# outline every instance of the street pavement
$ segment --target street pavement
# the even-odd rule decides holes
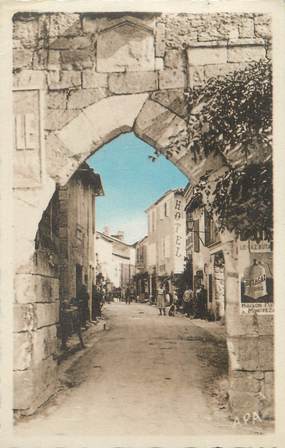
[[[21,419],[15,427],[16,435],[21,436],[97,436],[187,436],[237,433],[219,394],[218,385],[226,381],[227,367],[227,354],[225,341],[216,340],[204,329],[182,315],[173,317],[159,316],[156,307],[145,304],[136,304],[112,303],[104,306],[105,328],[88,341],[89,348],[83,350],[65,374],[70,386],[61,391],[34,416]]]

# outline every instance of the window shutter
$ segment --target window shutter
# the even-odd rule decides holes
[[[200,247],[199,230],[199,220],[194,220],[194,224],[193,228],[194,232],[194,250],[195,252],[199,252],[200,251]]]

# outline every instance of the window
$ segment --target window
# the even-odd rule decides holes
[[[199,252],[200,251],[200,247],[199,230],[199,220],[194,220],[193,223],[194,241],[194,250],[195,252]]]
[[[164,216],[167,217],[168,217],[168,202],[167,200],[164,204]]]
[[[156,231],[155,230],[155,209],[152,213],[152,232]]]
[[[220,241],[219,236],[219,234],[216,226],[213,220],[205,208],[204,214],[205,228],[205,245],[208,246]]]

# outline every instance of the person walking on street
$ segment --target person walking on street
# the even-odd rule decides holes
[[[161,284],[159,288],[157,290],[157,306],[159,310],[159,315],[166,315],[166,298],[165,291],[162,284]]]
[[[187,285],[183,295],[183,306],[186,317],[190,318],[190,315],[193,314],[193,292],[191,288]]]
[[[93,284],[92,289],[92,320],[95,321],[99,319],[97,318],[101,318],[101,309],[103,301],[103,296],[102,294],[96,285]]]
[[[79,292],[78,299],[80,313],[81,325],[85,330],[87,327],[87,321],[90,321],[89,302],[89,296],[86,285],[82,283],[82,285]]]
[[[196,298],[197,308],[196,317],[201,319],[206,318],[207,310],[207,292],[203,284],[202,283],[198,289],[197,288],[196,294]]]

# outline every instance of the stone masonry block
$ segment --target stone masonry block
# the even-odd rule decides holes
[[[48,74],[48,85],[50,90],[58,90],[77,87],[81,86],[81,73],[78,71],[50,71]]]
[[[22,70],[18,73],[13,74],[13,86],[17,88],[18,87],[23,87],[21,88],[29,87],[34,86],[32,87],[37,87],[43,90],[46,86],[46,76],[44,72],[39,70]]]
[[[125,94],[145,92],[149,91],[153,91],[157,89],[157,73],[153,71],[148,72],[137,72],[115,73],[111,73],[109,76],[109,89],[112,93],[119,94]]]
[[[240,390],[230,389],[229,394],[229,401],[232,417],[233,419],[238,418],[242,421],[243,417],[248,413],[257,413],[259,409],[260,405],[260,400],[257,393],[251,392],[247,392]]]
[[[47,66],[48,70],[53,71],[60,70],[61,66],[61,52],[56,50],[49,50],[48,53],[48,64]]]
[[[30,370],[19,371],[15,371],[13,375],[14,393],[14,399],[13,408],[16,410],[23,410],[28,409],[32,402],[34,393],[33,378],[33,372],[29,369]]]
[[[257,393],[261,391],[262,386],[263,382],[263,378],[260,379],[256,378],[256,376],[255,372],[235,371],[233,371],[230,375],[230,380],[231,388],[236,391],[251,392]]]
[[[274,346],[273,335],[271,336],[260,336],[258,342],[259,365],[259,370],[263,370],[268,371],[273,370],[274,366]]]
[[[85,33],[89,33],[94,34],[98,31],[98,19],[97,19],[93,17],[84,16],[82,19],[83,32]]]
[[[218,64],[206,66],[204,68],[205,78],[208,79],[212,77],[226,76],[230,73],[234,72],[235,70],[239,70],[244,68],[248,65],[247,64],[233,63],[229,63],[225,64]]]
[[[56,324],[51,326],[42,328],[33,333],[33,345],[34,349],[33,354],[33,359],[34,363],[38,364],[43,360],[56,353],[57,347],[57,333]]]
[[[159,88],[162,89],[170,89],[185,88],[186,86],[186,76],[184,72],[180,70],[175,69],[173,70],[163,70],[159,72]]]
[[[38,35],[38,31],[39,27],[37,18],[33,20],[25,21],[16,20],[14,23],[13,30],[13,39],[19,39],[24,48],[32,48],[36,47],[37,43]]]
[[[91,42],[89,38],[84,36],[73,37],[61,37],[55,40],[52,40],[49,45],[49,48],[53,50],[76,50],[89,48],[91,44]]]
[[[183,89],[169,89],[167,90],[154,92],[150,98],[169,109],[174,113],[184,118],[187,114],[187,104]]]
[[[16,303],[23,303],[46,302],[52,302],[59,299],[59,280],[55,278],[49,277],[45,277],[40,275],[26,274],[17,274],[15,277],[15,281]]]
[[[23,371],[18,371],[14,372],[14,409],[18,410],[27,415],[33,414],[38,407],[49,399],[55,391],[57,387],[57,365],[55,360],[51,356],[47,359],[42,361],[30,369]]]
[[[37,303],[35,308],[37,323],[37,328],[46,327],[46,326],[55,325],[59,320],[59,303]]]
[[[24,370],[30,367],[32,360],[32,350],[33,352],[32,336],[30,332],[24,332],[20,333],[14,333],[14,370]]]
[[[14,50],[13,53],[13,69],[32,68],[33,58],[33,51],[21,49],[19,50]]]
[[[15,304],[14,307],[14,329],[13,327],[14,332],[17,332],[30,331],[36,328],[35,324],[35,320],[34,307],[32,304]]]
[[[75,13],[68,14],[66,13],[55,13],[50,16],[49,27],[49,34],[51,37],[66,36],[78,36],[81,32],[81,24],[80,15]]]
[[[242,38],[249,38],[254,37],[254,23],[253,19],[249,18],[247,19],[243,19],[240,24],[239,27],[239,36]]]
[[[169,133],[174,134],[177,126],[180,127],[183,122],[185,124],[184,120],[177,117],[167,109],[156,102],[148,100],[144,105],[138,117],[137,118],[134,131],[141,138],[150,144],[154,146],[159,150],[164,148],[169,142]],[[171,132],[170,129],[170,123],[171,125]]]
[[[43,70],[47,68],[48,58],[48,51],[45,49],[41,49],[37,51],[36,51],[33,56],[33,69],[38,70]]]
[[[229,358],[230,362],[230,366],[232,370],[243,370],[252,371],[259,370],[259,352],[258,347],[259,345],[257,337],[244,337],[230,338],[228,337],[227,341]]]
[[[85,70],[82,75],[83,83],[83,88],[91,89],[98,88],[106,88],[108,85],[108,75],[104,73],[98,73],[94,71],[89,70]]]
[[[261,59],[265,58],[266,54],[265,53],[265,48],[261,46],[233,46],[228,48],[228,62],[232,62],[236,63],[243,62],[258,61]]]
[[[164,59],[159,57],[156,57],[155,60],[155,70],[163,70],[164,68]]]
[[[271,39],[272,35],[272,33],[271,26],[268,24],[258,24],[256,25],[255,26],[255,34],[257,37],[261,37],[267,39]]]
[[[66,50],[61,52],[62,68],[65,70],[81,70],[85,69],[92,68],[92,67],[94,63],[94,58],[90,52],[89,50]]]
[[[206,78],[205,77],[205,69],[206,67],[209,68],[210,66],[189,66],[188,69],[188,75],[189,83],[189,87],[192,88],[196,86],[200,86],[204,84]],[[217,67],[213,65],[212,67]]]
[[[47,105],[48,109],[60,109],[62,110],[66,108],[67,98],[67,91],[52,91],[48,93],[47,98]]]
[[[203,66],[201,65],[219,64],[223,64],[227,62],[227,47],[210,47],[212,48],[205,47],[201,48],[195,47],[191,47],[187,51],[188,62],[190,66],[196,65]]]
[[[68,97],[67,108],[70,109],[81,109],[86,107],[99,101],[108,95],[107,90],[107,89],[102,88],[99,88],[95,89],[86,89],[72,90],[69,95]]]
[[[165,52],[165,25],[162,23],[157,23],[156,27],[155,36],[155,53],[157,57],[163,57]]]
[[[56,130],[60,130],[79,114],[81,112],[78,110],[67,110],[53,109],[48,111],[45,122],[45,129],[51,131]]]
[[[179,50],[175,50],[173,49],[171,50],[167,50],[167,51],[164,58],[164,62],[165,68],[173,69],[178,70],[183,70],[185,65],[183,51]]]

